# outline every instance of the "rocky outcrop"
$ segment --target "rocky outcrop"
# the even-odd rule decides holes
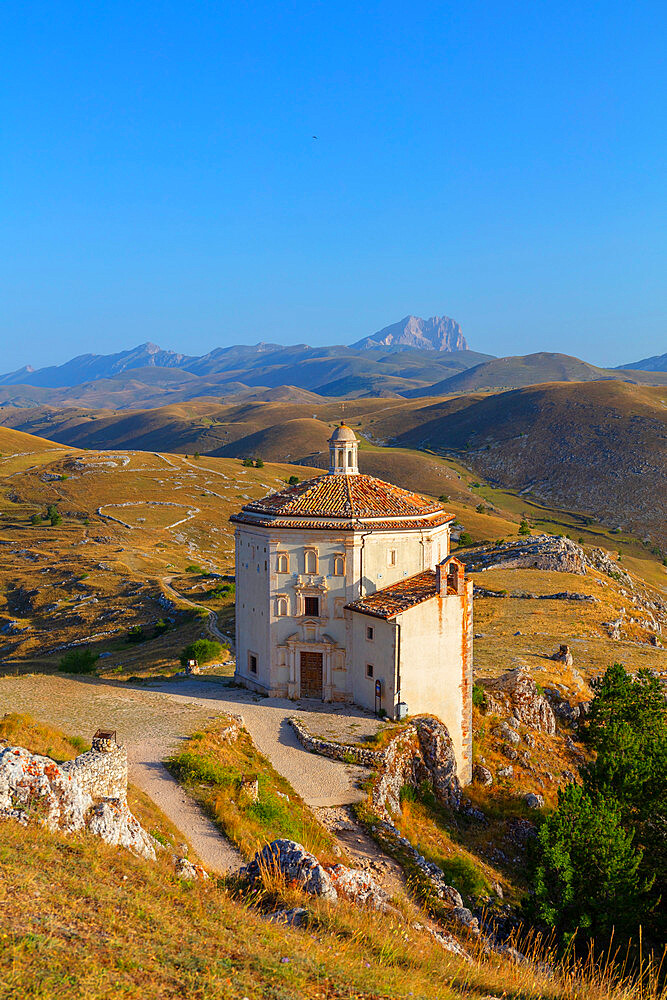
[[[573,656],[569,645],[565,644],[561,644],[558,650],[551,656],[552,660],[559,662],[571,667],[574,663]]]
[[[565,537],[545,535],[527,536],[521,539],[456,553],[465,564],[468,572],[480,572],[491,568],[496,569],[534,568],[542,570],[573,573],[581,575],[586,575],[586,558],[582,547]]]
[[[507,714],[533,729],[549,734],[555,734],[556,725],[554,713],[547,699],[539,692],[536,684],[526,668],[518,667],[503,674],[495,680],[487,680],[482,682],[485,691],[488,713]]]
[[[402,788],[407,785],[416,788],[424,781],[431,783],[436,798],[445,805],[458,810],[461,800],[461,790],[456,771],[456,763],[452,741],[444,724],[432,717],[422,716],[412,720],[410,725],[389,744],[385,752],[381,775],[374,785],[371,795],[372,808],[383,818],[389,820],[392,814],[400,813],[400,797]]]
[[[265,846],[238,874],[252,881],[260,880],[263,873],[277,873],[290,884],[297,886],[305,893],[321,898],[333,904],[342,899],[373,909],[383,911],[391,910],[388,894],[366,872],[356,869],[351,869],[339,864],[327,866],[320,863],[316,857],[296,842],[284,839],[278,839]]]
[[[110,844],[124,847],[145,858],[156,859],[152,840],[127,807],[126,788],[114,787],[119,794],[111,798],[105,794],[109,787],[109,773],[103,764],[99,767],[100,787],[95,782],[97,760],[91,760],[89,754],[80,755],[89,759],[82,767],[60,766],[48,757],[34,754],[22,747],[8,746],[0,751],[0,818],[13,819],[25,825],[32,821],[40,822],[49,829],[70,833],[87,830]]]
[[[210,877],[204,868],[200,865],[192,863],[186,857],[174,858],[174,864],[176,876],[183,881],[207,881]]]
[[[615,561],[610,556],[608,552],[601,548],[593,548],[587,558],[588,564],[592,567],[615,579],[620,580],[631,586],[631,579],[625,570]]]

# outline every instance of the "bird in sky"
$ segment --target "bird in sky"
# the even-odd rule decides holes
[[[317,140],[318,138],[318,137],[314,135],[313,134],[312,139]]]

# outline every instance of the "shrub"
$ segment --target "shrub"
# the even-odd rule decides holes
[[[242,464],[244,467],[253,467],[253,463],[252,459],[248,458],[244,458],[246,459],[243,459]]]
[[[264,467],[264,463],[262,459],[261,458],[257,458],[254,464],[256,469],[257,468],[262,468]]]
[[[58,669],[63,672],[78,674],[92,674],[95,670],[96,663],[99,658],[99,654],[86,647],[78,647],[67,651],[60,660]]]
[[[190,564],[185,568],[185,572],[190,574],[197,575],[204,575],[204,571],[202,567],[198,564]]]
[[[141,625],[136,624],[130,627],[125,637],[125,641],[129,643],[139,643],[145,640],[146,636]]]
[[[480,683],[474,683],[472,693],[472,701],[473,705],[481,710],[486,709],[486,698],[484,689]]]
[[[205,639],[198,639],[186,646],[182,651],[180,655],[180,662],[182,666],[186,666],[189,660],[196,660],[198,664],[208,663],[218,658],[222,652],[223,646],[217,641]]]
[[[518,534],[523,536],[530,535],[531,531],[528,521],[525,518],[521,520],[520,525],[518,530]]]
[[[193,456],[195,460],[198,460],[200,457],[200,453],[197,451],[195,451],[194,456]]]
[[[300,481],[298,476],[294,475],[291,475],[288,480],[288,485],[293,486],[299,484]]]
[[[472,545],[473,541],[472,536],[467,532],[462,532],[459,538],[458,544],[463,547]]]
[[[43,523],[43,518],[40,513],[35,513],[30,517],[31,524],[35,525],[39,525]]]
[[[448,503],[450,499],[449,495],[447,494],[441,494],[438,498],[439,502],[444,503]]]

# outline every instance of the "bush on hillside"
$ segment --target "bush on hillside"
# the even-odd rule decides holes
[[[87,647],[77,647],[66,652],[60,660],[58,669],[63,672],[78,674],[93,674],[100,655]]]
[[[463,547],[472,545],[473,541],[472,536],[467,532],[462,532],[459,537],[458,544]]]
[[[198,639],[186,646],[179,655],[181,665],[185,667],[189,660],[196,660],[198,664],[203,664],[211,662],[220,657],[223,647],[219,642],[213,640],[203,639]]]
[[[524,518],[521,522],[518,530],[518,534],[522,536],[530,535],[531,531],[528,521]]]
[[[486,698],[484,689],[482,685],[478,683],[474,683],[472,693],[472,701],[473,705],[481,710],[486,708]]]
[[[255,468],[262,468],[264,467],[264,463],[262,459],[258,457],[255,461]]]
[[[253,463],[252,459],[248,458],[244,458],[246,459],[243,459],[242,464],[244,467],[253,467]]]
[[[39,525],[43,523],[43,518],[40,513],[36,513],[31,516],[30,520],[32,525]]]
[[[204,575],[204,571],[200,564],[189,564],[185,569],[186,573],[197,575]]]
[[[294,475],[291,475],[288,480],[288,485],[293,486],[299,484],[300,481],[298,476]]]

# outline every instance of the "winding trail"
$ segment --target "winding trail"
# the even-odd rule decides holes
[[[67,732],[89,740],[98,727],[117,729],[119,741],[127,747],[130,780],[147,793],[191,843],[206,868],[217,873],[235,869],[241,864],[240,855],[171,777],[162,763],[192,731],[205,726],[221,713],[241,714],[254,743],[312,808],[348,805],[362,797],[357,781],[368,773],[357,767],[311,754],[299,744],[288,719],[297,715],[311,728],[326,724],[327,731],[351,732],[368,726],[368,715],[355,707],[262,698],[248,691],[221,683],[192,677],[138,685],[92,678],[34,674],[0,677],[0,712],[26,712]]]

